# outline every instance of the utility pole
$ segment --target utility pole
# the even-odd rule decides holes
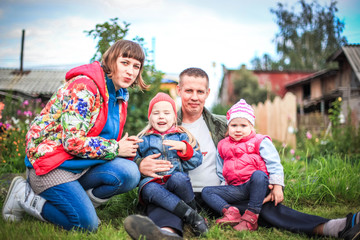
[[[24,45],[25,35],[25,31],[23,28],[22,33],[21,49],[20,64],[20,74],[24,73],[23,72],[23,59]]]
[[[155,65],[155,41],[156,41],[154,36],[153,38],[152,36],[152,57],[154,67]]]

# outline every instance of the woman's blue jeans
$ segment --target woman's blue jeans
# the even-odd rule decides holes
[[[119,194],[127,192],[137,187],[140,179],[140,173],[137,166],[133,161],[121,158],[117,158],[100,165],[95,166],[90,169],[78,180],[58,185],[50,188],[39,195],[47,200],[43,208],[42,213],[43,218],[52,223],[60,226],[67,230],[74,229],[82,229],[91,231],[95,231],[98,227],[98,218],[94,207],[91,201],[87,195],[86,190],[91,189],[94,196],[101,199],[106,199]]]
[[[249,210],[257,214],[260,213],[262,207],[263,201],[268,191],[268,186],[269,182],[268,177],[263,171],[257,170],[252,175],[249,181],[243,184],[236,186],[231,185],[206,187],[202,189],[202,197],[205,202],[212,208],[220,214],[222,213],[222,209],[229,206],[245,200],[249,200],[248,207]]]
[[[174,172],[165,184],[161,185],[155,182],[150,182],[144,185],[141,191],[141,196],[143,201],[147,204],[154,204],[162,207],[166,209],[171,212],[173,212],[178,203],[182,200],[186,203],[190,203],[195,197],[189,177],[185,173],[179,172]]]

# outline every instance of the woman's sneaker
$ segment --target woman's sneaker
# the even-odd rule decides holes
[[[5,200],[3,205],[2,214],[4,220],[9,221],[20,221],[22,218],[24,210],[23,209],[20,204],[20,202],[24,202],[25,200],[26,181],[23,177],[19,176],[16,176],[12,181],[10,186]]]

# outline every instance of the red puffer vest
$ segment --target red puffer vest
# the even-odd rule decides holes
[[[221,157],[224,161],[223,170],[223,175],[228,185],[239,185],[247,182],[250,178],[254,171],[259,170],[263,171],[269,176],[264,160],[260,157],[259,149],[261,141],[266,137],[272,139],[268,136],[257,134],[252,131],[250,135],[244,138],[239,141],[233,141],[229,136],[219,142],[218,146],[218,150]]]

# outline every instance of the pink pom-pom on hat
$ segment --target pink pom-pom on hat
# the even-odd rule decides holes
[[[253,108],[248,104],[246,102],[244,99],[241,99],[229,109],[226,116],[227,120],[227,124],[229,124],[233,118],[244,118],[248,120],[254,127],[255,125],[255,116]]]

